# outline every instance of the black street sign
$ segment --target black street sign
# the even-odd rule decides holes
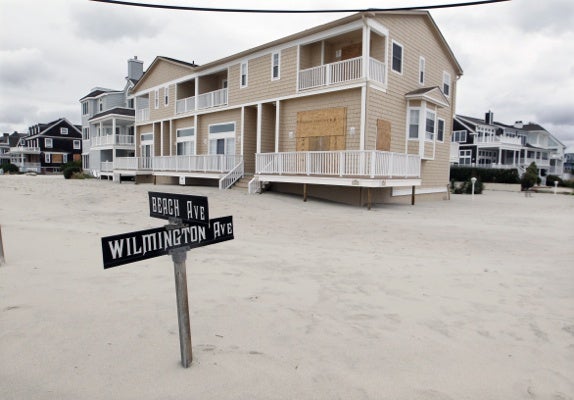
[[[101,238],[104,269],[168,254],[170,250],[181,248],[191,249],[234,239],[232,216],[228,216],[209,220],[209,225],[193,224],[184,224],[176,226],[170,226],[115,235]],[[205,211],[207,215],[207,202]],[[150,191],[150,200],[152,194]]]
[[[201,196],[185,195],[169,193],[149,192],[149,198],[150,216],[155,218],[168,219],[172,218],[179,219],[187,223],[194,223],[207,225],[209,223],[208,202],[207,197]]]

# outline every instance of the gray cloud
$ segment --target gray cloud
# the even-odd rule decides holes
[[[542,32],[552,34],[561,34],[567,32],[574,32],[574,2],[571,0],[548,0],[544,1],[536,0],[523,0],[525,1],[514,2],[514,11],[512,17],[523,31],[528,32]]]
[[[40,73],[45,73],[45,71],[41,72],[38,66],[41,62],[42,54],[40,50],[36,49],[23,48],[21,49],[0,51],[0,85],[5,88],[21,87],[30,88],[34,81],[40,77]]]
[[[130,7],[91,3],[87,4],[74,4],[70,10],[74,33],[80,38],[88,39],[98,42],[109,42],[124,39],[131,39],[136,40],[141,38],[152,37],[161,31],[160,26],[153,21],[150,14],[147,14],[137,9]]]

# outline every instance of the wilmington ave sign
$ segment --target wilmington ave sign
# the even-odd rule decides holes
[[[207,197],[167,193],[149,192],[150,216],[169,220],[169,224],[163,227],[120,234],[101,238],[103,261],[104,269],[106,269],[163,255],[171,255],[174,265],[181,359],[182,364],[186,369],[192,361],[192,353],[187,288],[186,267],[185,263],[187,251],[191,249],[234,239],[232,216],[209,219],[208,202]]]
[[[210,220],[208,225],[190,225],[182,224],[120,234],[101,238],[104,265],[104,269],[169,254],[171,250],[182,248],[187,250],[212,244],[234,239],[232,217],[228,216]]]

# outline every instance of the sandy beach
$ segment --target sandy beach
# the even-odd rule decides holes
[[[6,261],[0,268],[0,399],[421,399],[425,400],[496,399],[574,399],[574,195],[535,194],[527,198],[519,193],[490,191],[478,196],[453,195],[450,201],[419,202],[415,205],[379,205],[371,210],[281,194],[250,195],[239,189],[220,191],[215,188],[121,184],[96,180],[65,180],[60,176],[0,176],[0,222]],[[149,217],[148,190],[208,196],[210,217],[233,215],[235,240],[191,250],[186,259],[194,362],[189,369],[181,368],[172,257],[166,256],[103,270],[100,237],[162,226],[166,221]]]

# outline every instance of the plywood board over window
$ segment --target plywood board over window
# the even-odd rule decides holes
[[[297,113],[297,151],[322,151],[345,150],[347,125],[347,110],[343,107],[338,108],[330,108],[318,110],[304,111]]]
[[[63,159],[62,154],[52,154],[52,163],[57,164],[61,164]]]
[[[386,120],[378,119],[377,122],[377,133],[376,150],[383,151],[390,151],[391,143],[391,122]]]

